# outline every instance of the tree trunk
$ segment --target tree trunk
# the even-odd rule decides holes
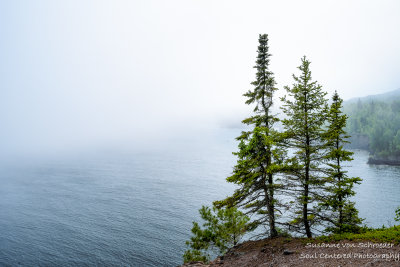
[[[303,220],[306,233],[307,237],[311,239],[312,235],[310,228],[308,217],[308,208],[309,198],[308,200],[309,192],[309,186],[310,158],[310,138],[308,134],[307,132],[306,137],[306,143],[305,152],[306,156],[305,161],[306,159],[305,180],[303,210]],[[305,124],[306,130],[308,133],[308,124],[307,109],[305,109],[306,118],[305,119]]]
[[[275,215],[274,196],[273,182],[273,178],[272,174],[270,174],[268,175],[269,193],[269,197],[268,210],[269,216],[270,236],[273,237],[277,237],[278,235],[275,224]]]
[[[339,193],[339,198],[338,196],[339,204],[339,208],[338,206],[339,212],[339,228],[342,229],[343,221],[343,212],[342,197],[341,193]],[[338,176],[339,188],[339,192],[343,192],[342,191],[341,186],[340,184],[341,180],[341,175],[340,160],[340,156],[337,156],[337,168]],[[339,138],[337,138],[336,143],[336,148],[338,151],[339,147]]]
[[[308,198],[309,190],[308,179],[308,166],[306,169],[306,176],[304,192],[303,213],[303,220],[306,233],[306,234],[308,238],[311,238],[312,236],[308,219]]]

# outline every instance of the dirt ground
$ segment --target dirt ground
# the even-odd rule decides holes
[[[230,250],[223,257],[219,257],[209,264],[195,263],[187,264],[183,266],[200,267],[216,266],[243,267],[247,266],[250,267],[256,266],[271,267],[290,267],[299,266],[303,267],[314,266],[324,267],[385,266],[400,266],[400,246],[389,243],[375,243],[368,241],[346,241],[323,243],[307,243],[307,240],[297,239],[277,238],[255,241],[249,241],[239,245]]]

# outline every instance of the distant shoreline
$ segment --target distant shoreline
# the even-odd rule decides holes
[[[381,159],[375,158],[370,156],[367,163],[369,164],[376,165],[385,165],[396,166],[400,166],[400,162],[399,160]]]
[[[374,165],[383,165],[396,166],[400,166],[400,157],[399,159],[393,158],[380,158],[371,154],[371,153],[368,149],[357,147],[348,146],[349,149],[354,150],[360,150],[365,151],[369,153],[369,157],[367,163],[367,164]]]

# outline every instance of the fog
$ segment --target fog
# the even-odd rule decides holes
[[[390,91],[400,87],[399,62],[400,32],[399,1],[257,1],[150,1],[0,1],[0,148],[2,156],[26,154],[57,153],[64,150],[91,149],[103,146],[129,146],[145,148],[192,135],[200,136],[209,130],[241,120],[250,109],[244,103],[243,93],[251,88],[250,83],[255,77],[254,65],[259,33],[268,33],[270,39],[271,67],[280,88],[279,95],[283,94],[283,86],[292,84],[291,74],[296,72],[303,54],[311,60],[313,76],[331,94],[335,89],[345,99]]]

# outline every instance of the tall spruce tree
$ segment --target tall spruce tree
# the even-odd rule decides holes
[[[287,117],[282,121],[289,147],[293,149],[293,168],[291,172],[290,179],[294,185],[292,189],[297,198],[294,212],[295,218],[291,221],[290,225],[295,230],[302,232],[303,226],[307,237],[312,237],[312,226],[320,224],[317,214],[318,201],[324,184],[324,180],[321,175],[322,171],[321,166],[323,159],[324,144],[322,138],[323,126],[326,119],[327,106],[326,93],[322,91],[322,87],[316,81],[312,81],[311,72],[309,67],[310,63],[305,56],[301,60],[301,65],[298,67],[301,72],[300,76],[293,75],[295,82],[292,87],[286,86],[285,88],[289,97],[286,96],[282,98],[283,104],[282,109]]]
[[[275,237],[279,234],[276,225],[276,210],[278,209],[279,203],[275,197],[276,191],[279,186],[276,182],[275,174],[279,172],[285,156],[285,151],[277,145],[280,135],[273,127],[278,120],[276,116],[272,114],[271,107],[273,103],[273,94],[277,89],[275,80],[273,74],[269,69],[270,57],[268,43],[268,34],[261,34],[259,38],[258,54],[255,67],[256,71],[256,80],[251,84],[255,87],[244,94],[247,97],[246,104],[255,104],[254,115],[244,120],[243,123],[252,127],[250,131],[245,131],[237,138],[240,142],[238,147],[239,151],[233,154],[238,157],[237,163],[233,171],[233,175],[227,178],[227,181],[238,185],[239,187],[232,196],[222,201],[214,202],[218,206],[233,206],[242,207],[246,212],[246,214],[257,215],[253,217],[253,227],[267,224],[269,229],[269,237]]]
[[[354,184],[359,184],[362,180],[358,177],[348,177],[343,167],[343,162],[348,162],[353,160],[351,156],[355,153],[345,150],[344,145],[349,142],[346,140],[351,136],[348,136],[345,130],[347,119],[347,115],[342,113],[342,105],[343,101],[335,90],[327,117],[328,122],[328,126],[324,136],[326,148],[326,153],[325,157],[327,166],[327,185],[325,190],[326,194],[323,198],[321,205],[325,210],[321,211],[320,216],[324,216],[324,220],[330,222],[331,226],[327,228],[328,231],[337,232],[354,232],[359,229],[359,225],[362,221],[358,216],[358,212],[353,203],[348,199],[355,194],[353,188]]]

